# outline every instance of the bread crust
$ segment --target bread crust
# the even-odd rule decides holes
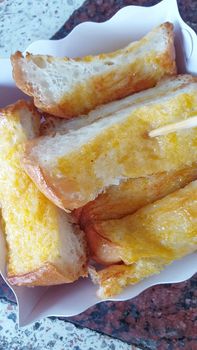
[[[100,194],[95,200],[87,203],[84,207],[74,210],[73,215],[76,219],[82,229],[85,229],[88,224],[98,221],[113,219],[118,219],[127,215],[131,214],[142,207],[159,199],[180,188],[185,187],[188,183],[197,179],[197,163],[194,163],[191,167],[183,168],[183,169],[166,172],[158,173],[148,177],[131,179],[122,182],[118,185],[109,187],[105,192]]]
[[[98,284],[99,288],[97,292],[97,296],[102,299],[112,297],[120,293],[122,289],[128,286],[128,285],[132,285],[137,283],[143,279],[152,275],[157,274],[164,268],[164,264],[160,261],[156,259],[147,259],[149,260],[144,259],[139,262],[140,263],[128,265],[122,264],[117,264],[109,266],[99,271],[92,267],[89,268],[89,273],[92,280],[94,284]]]
[[[67,268],[67,271],[61,272],[57,267],[50,263],[46,263],[41,267],[32,271],[31,272],[20,275],[14,275],[8,274],[7,280],[11,285],[24,286],[44,286],[57,285],[61,284],[74,282],[76,280],[80,277],[86,277],[87,275],[86,269],[84,263],[84,269],[79,271],[81,272],[77,274],[78,275],[72,273],[72,267],[71,269]]]
[[[78,208],[72,212],[72,216],[73,218],[84,232],[85,232],[86,236],[89,254],[90,258],[100,264],[107,265],[115,264],[121,262],[121,259],[119,255],[118,246],[109,240],[102,236],[100,230],[98,233],[96,223],[88,222],[86,222],[84,226],[80,220],[80,216],[82,212],[83,208]]]
[[[28,108],[32,108],[32,111],[35,111],[36,109],[36,108],[33,103],[32,101],[18,100],[17,102],[9,105],[0,109],[0,113],[2,114],[6,113],[6,116],[12,113],[13,114],[14,112],[18,112],[19,109],[26,108],[28,104]]]
[[[65,150],[65,159],[68,159],[73,166],[66,168],[63,163],[61,176],[56,174],[56,170],[59,170],[58,166],[49,160],[49,165],[45,165],[44,160],[40,161],[39,156],[45,152],[45,148],[42,146],[42,142],[50,148],[50,143],[45,143],[46,137],[39,138],[27,143],[24,159],[24,167],[29,175],[43,193],[58,206],[63,209],[67,209],[72,210],[81,207],[92,200],[96,198],[98,194],[107,189],[110,185],[109,180],[106,186],[98,184],[98,174],[103,171],[102,178],[106,172],[105,168],[105,164],[108,166],[106,154],[103,162],[100,162],[99,157],[103,161],[104,148],[110,146],[112,150],[116,136],[119,143],[120,134],[116,133],[110,134],[110,128],[109,126],[110,143],[107,134],[101,133],[94,144],[94,140],[83,147],[74,149],[73,153],[69,150],[68,158]],[[137,141],[141,147],[144,143],[145,154],[149,155],[146,151],[145,144],[149,145],[150,150],[150,158],[152,161],[152,154],[157,155],[157,163],[153,157],[154,162],[148,162],[144,156],[144,163],[140,164],[137,159],[134,165],[131,163],[132,157],[128,159],[128,176],[123,179],[132,178],[136,178],[148,176],[164,171],[177,171],[192,165],[195,160],[196,154],[196,149],[191,145],[191,149],[187,147],[190,138],[187,134],[180,139],[178,135],[177,152],[177,159],[174,155],[174,143],[169,137],[169,146],[168,145],[168,139],[163,139],[166,145],[164,149],[166,156],[167,165],[162,163],[164,155],[160,151],[160,140],[156,139],[152,139],[148,137],[148,128],[137,117],[132,124],[127,123],[132,133],[133,125],[136,123],[137,128],[143,126],[144,132],[139,131],[139,139],[135,132],[136,142],[126,134],[123,129],[122,135],[125,136],[121,142],[125,144],[124,153],[126,149],[130,152],[129,147],[132,147],[133,153]],[[94,210],[92,211],[89,203],[86,208],[91,210],[83,213],[85,214],[84,221],[91,220],[90,215],[95,215]],[[182,107],[181,103],[186,103],[189,95],[183,94],[183,101],[177,98],[177,106]],[[166,105],[171,103],[169,96],[173,97],[173,93],[170,91],[166,94],[170,101],[163,100]],[[80,189],[83,185],[87,187],[86,193],[80,197]],[[151,123],[151,119],[156,120],[156,114],[152,112],[150,119],[145,116],[146,120]],[[79,128],[76,138],[73,137],[74,142],[77,144],[78,135],[81,133]],[[193,96],[196,88],[196,86],[192,86],[191,96]],[[98,156],[95,156],[96,161],[94,162],[95,149],[98,150]],[[115,163],[109,163],[111,172]],[[159,123],[163,124],[163,119],[158,116]],[[166,117],[169,123],[172,114]],[[185,143],[185,152],[184,154],[182,144]],[[97,175],[95,171],[95,163],[98,169]],[[102,144],[102,151],[99,155],[100,149],[100,144]],[[114,148],[118,155],[119,148]],[[141,107],[136,104],[135,110]],[[121,134],[121,123],[118,130]],[[48,137],[51,142],[53,146],[53,139]],[[176,121],[180,115],[175,115]],[[129,117],[125,119],[125,126]],[[158,88],[154,88],[156,94]],[[59,161],[58,154],[57,157],[55,160]],[[175,107],[172,104],[172,111]],[[121,117],[121,110],[118,112]],[[68,138],[65,133],[65,140]],[[142,171],[143,164],[145,170]],[[196,82],[195,77],[192,81]],[[145,108],[145,102],[142,107]],[[168,163],[168,154],[169,156],[169,165]],[[83,171],[85,175],[81,176]],[[89,179],[88,187],[86,185]],[[147,109],[149,108],[147,101]],[[130,141],[131,146],[128,147]],[[191,85],[188,82],[188,87]],[[56,136],[58,141],[59,136]],[[124,206],[127,210],[127,205]],[[128,141],[126,143],[126,136]]]
[[[101,264],[108,265],[114,264],[120,262],[121,260],[120,255],[119,257],[118,245],[114,244],[110,241],[97,232],[96,227],[96,225],[92,225],[87,227],[86,227],[85,231],[88,245],[89,249],[90,257],[96,261],[96,262]]]
[[[15,104],[0,110],[1,132],[1,157],[3,179],[5,171],[10,172],[1,185],[2,216],[5,221],[4,233],[7,243],[8,252],[7,267],[7,279],[12,285],[41,286],[53,285],[72,282],[76,280],[81,276],[87,276],[87,245],[84,234],[73,222],[71,218],[52,204],[47,201],[45,197],[41,195],[35,186],[22,169],[20,161],[24,151],[23,144],[26,140],[32,139],[39,135],[40,123],[40,116],[37,112],[32,102],[20,101]],[[31,247],[29,241],[30,234],[32,238]],[[37,247],[40,252],[37,260]],[[51,219],[51,225],[46,223]],[[52,241],[48,245],[48,239]],[[31,254],[35,259],[31,260]],[[33,236],[38,233],[37,237]],[[6,155],[4,158],[4,151]],[[68,248],[66,245],[68,241]]]
[[[13,118],[13,115],[19,111],[17,110],[24,109],[22,108],[26,109],[28,106],[28,109],[32,114],[34,118],[33,119],[33,124],[34,130],[36,135],[39,135],[40,125],[40,117],[38,116],[38,112],[32,101],[18,100],[16,103],[12,104],[0,109],[0,116],[3,117],[3,115],[6,115],[6,119],[10,117],[11,118]]]
[[[51,201],[57,206],[61,209],[63,209],[66,213],[70,213],[72,209],[74,209],[81,206],[86,203],[84,203],[76,200],[73,202],[74,201],[65,200],[64,198],[59,191],[57,187],[53,186],[52,181],[50,178],[39,165],[35,164],[32,160],[31,163],[28,157],[28,152],[26,157],[25,155],[22,160],[22,164],[26,172],[42,193]],[[69,183],[69,185],[70,191],[73,191]],[[66,188],[66,184],[64,180],[64,185]],[[68,207],[69,209],[66,208]]]
[[[64,178],[61,186],[57,186],[57,182],[53,187],[53,182],[49,175],[41,168],[33,158],[34,157],[29,157],[31,150],[36,143],[36,139],[27,143],[25,150],[23,159],[21,161],[23,167],[26,172],[42,193],[51,201],[57,206],[65,211],[65,212],[70,213],[74,209],[82,206],[87,203],[76,199],[74,200],[65,199],[64,197],[58,189],[58,187],[68,188],[70,193],[72,190],[72,185],[69,183],[67,183]],[[73,192],[75,190],[73,187]]]
[[[61,209],[62,209],[68,213],[71,211],[66,209],[65,208],[61,199],[56,192],[56,191],[52,186],[52,184],[50,184],[50,180],[48,176],[46,176],[40,166],[31,161],[30,161],[28,157],[26,157],[25,153],[23,158],[21,161],[21,163],[24,168],[24,169],[34,182],[42,193],[57,206]],[[32,143],[28,143],[28,145],[26,148],[27,154],[29,154],[27,150],[33,142]]]
[[[120,99],[131,94],[154,86],[163,76],[176,74],[176,68],[174,42],[173,25],[167,22],[159,26],[165,29],[168,36],[167,49],[158,56],[154,64],[158,65],[157,70],[146,73],[143,68],[145,64],[142,59],[130,64],[124,64],[119,68],[112,69],[107,72],[87,79],[84,83],[80,83],[73,88],[70,92],[63,95],[60,100],[52,103],[47,103],[42,101],[42,97],[34,89],[30,81],[28,83],[23,70],[23,62],[20,60],[24,59],[22,53],[18,51],[11,58],[13,69],[13,76],[18,87],[27,94],[34,97],[34,102],[36,106],[44,111],[53,115],[68,119],[78,115],[85,114],[99,105],[112,101]],[[78,62],[90,62],[96,60],[103,61],[103,59],[115,57],[122,54],[124,56],[125,48],[108,54],[101,54],[97,56],[90,56],[74,59]],[[32,59],[33,55],[28,53],[26,56],[27,61]],[[53,61],[53,57],[47,56],[47,60]],[[143,39],[139,42],[143,47]],[[68,57],[63,60],[69,61]]]

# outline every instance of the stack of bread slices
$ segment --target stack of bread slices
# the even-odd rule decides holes
[[[7,278],[11,284],[31,286],[52,285],[72,282],[89,274],[93,281],[99,285],[98,296],[104,298],[120,293],[123,288],[160,271],[175,260],[195,251],[197,244],[197,79],[190,75],[177,75],[173,27],[172,23],[164,23],[153,30],[140,40],[114,52],[74,59],[17,53],[12,56],[13,74],[17,86],[32,98],[29,102],[21,101],[0,111],[0,199],[3,231],[7,244]]]

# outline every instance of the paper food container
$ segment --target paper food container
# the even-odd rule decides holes
[[[129,6],[122,9],[118,12],[109,20],[103,23],[97,23],[87,22],[79,25],[65,38],[57,41],[43,40],[35,42],[28,47],[27,51],[36,54],[44,54],[73,57],[111,51],[123,47],[131,42],[140,38],[148,32],[154,27],[166,21],[173,22],[175,29],[175,41],[178,69],[180,73],[192,73],[197,75],[197,37],[193,30],[182,20],[178,11],[176,0],[165,0],[154,6],[147,8],[135,6]],[[96,295],[97,286],[94,286],[89,279],[82,279],[72,284],[50,287],[37,287],[33,288],[21,287],[11,287],[16,297],[18,304],[19,325],[24,326],[43,317],[50,316],[57,316],[61,317],[72,316],[80,313],[96,303],[100,302]],[[197,270],[197,253],[195,253],[175,262],[159,274],[146,279],[139,283],[126,289],[119,295],[109,300],[123,301],[134,297],[149,287],[158,284],[177,282],[183,281],[191,277]],[[4,106],[15,101],[19,98],[24,98],[24,94],[17,89],[12,78],[11,66],[9,59],[0,59],[0,107]],[[6,275],[5,245],[3,245],[3,237],[1,234],[0,239],[0,270],[4,279]]]

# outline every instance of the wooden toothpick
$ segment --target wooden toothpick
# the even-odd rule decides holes
[[[151,131],[149,132],[149,136],[151,137],[155,137],[164,135],[181,130],[185,129],[189,129],[195,127],[197,127],[197,116],[195,116],[190,118],[189,118],[186,120],[180,122],[169,124]]]

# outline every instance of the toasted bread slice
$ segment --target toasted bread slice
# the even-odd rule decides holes
[[[197,162],[190,167],[179,170],[154,174],[149,176],[135,179],[129,179],[119,184],[121,185],[115,185],[108,188],[105,192],[101,194],[93,201],[86,204],[85,206],[74,211],[74,215],[77,219],[83,229],[92,222],[113,219],[117,219],[132,213],[144,206],[157,200],[175,191],[176,190],[185,186],[192,181],[197,180]]]
[[[64,58],[58,58],[47,56],[27,54],[25,58],[20,52],[16,52],[12,57],[13,75],[17,85],[20,89],[29,95],[34,97],[34,101],[35,105],[44,111],[60,117],[67,118],[87,113],[94,108],[99,105],[122,98],[135,92],[149,88],[155,85],[163,76],[176,74],[176,69],[174,43],[173,25],[167,22],[156,28],[139,41],[135,42],[124,48],[114,52],[100,55],[74,59]]]
[[[157,87],[155,87],[155,97],[148,101],[130,106],[91,124],[63,135],[58,134],[53,137],[47,136],[39,138],[27,144],[24,160],[24,166],[28,174],[43,192],[57,205],[62,208],[71,210],[82,206],[94,199],[109,186],[119,184],[123,179],[145,177],[152,174],[165,171],[177,170],[191,165],[197,158],[197,128],[174,132],[170,134],[153,138],[149,137],[148,133],[155,128],[179,121],[186,120],[197,113],[197,83],[194,77],[193,82],[189,83],[172,93],[171,91],[164,96],[157,95]]]
[[[39,116],[32,104],[22,101],[8,107],[0,111],[0,195],[3,219],[5,223],[5,233],[8,249],[8,264],[7,271],[8,279],[11,284],[32,286],[39,285],[50,285],[71,282],[86,274],[86,248],[83,232],[76,232],[67,214],[52,204],[37,188],[21,167],[20,160],[23,155],[24,149],[24,142],[38,135],[39,127]]]
[[[141,95],[140,93],[131,95],[120,100],[109,103],[98,107],[94,110],[89,112],[88,116],[82,116],[68,120],[52,116],[52,115],[45,113],[42,114],[43,117],[40,129],[40,133],[43,137],[45,135],[64,134],[71,131],[77,130],[81,128],[91,124],[98,120],[109,116],[119,111],[134,105],[135,104],[144,103],[149,101],[155,97],[155,88],[151,88],[144,91]],[[193,76],[185,74],[184,75],[174,76],[169,78],[163,78],[157,85],[157,96],[161,97],[167,94],[172,93],[194,81]]]
[[[176,191],[161,199],[140,209],[132,215],[127,216],[121,219],[115,220],[104,221],[93,225],[92,229],[103,237],[111,240],[114,245],[116,245],[121,259],[129,267],[122,265],[109,267],[98,273],[98,281],[101,287],[99,294],[102,296],[110,296],[118,292],[125,286],[138,282],[143,278],[158,272],[164,267],[173,261],[197,250],[197,181],[193,181],[185,187]]]
[[[192,165],[194,166],[178,171],[174,171],[167,173],[159,173],[146,178],[130,179],[117,186],[113,186],[106,190],[106,192],[100,195],[93,201],[81,208],[74,211],[73,214],[80,226],[86,233],[89,248],[90,256],[93,259],[97,262],[104,265],[113,264],[121,261],[118,246],[113,243],[110,238],[106,239],[98,232],[92,229],[92,225],[98,221],[102,221],[112,219],[118,219],[135,212],[139,209],[150,203],[152,203],[179,189],[184,187],[192,181],[197,180],[197,164]]]
[[[97,293],[97,296],[102,299],[112,297],[120,293],[125,288],[129,285],[135,284],[139,282],[143,279],[152,275],[157,274],[162,270],[165,266],[161,259],[143,259],[133,264],[129,265],[121,264],[112,265],[98,271],[93,267],[89,267],[89,273],[93,283],[99,286]]]
[[[182,189],[176,191],[163,198],[140,209],[136,212],[120,219],[110,220],[94,223],[90,228],[116,245],[119,250],[119,255],[122,261],[127,264],[132,264],[143,258],[158,258],[175,260],[193,251],[197,248],[197,219],[196,215],[197,211],[197,181],[193,181]]]

